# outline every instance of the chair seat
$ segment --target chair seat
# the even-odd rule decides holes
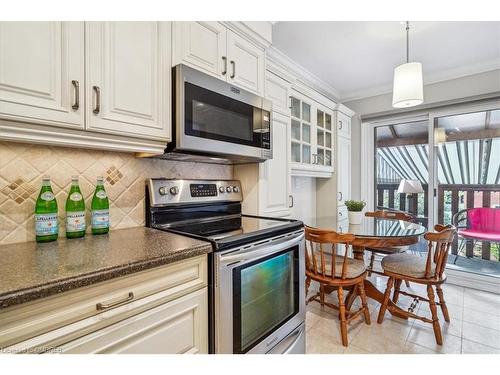
[[[366,271],[366,267],[364,261],[351,258],[347,258],[347,267],[346,278],[352,279],[357,277],[361,275]],[[341,278],[343,263],[343,256],[337,256],[335,266],[335,277]],[[325,259],[326,275],[331,275],[331,255],[325,255]],[[318,270],[321,270],[321,262],[319,253],[318,251],[316,258],[318,265]]]
[[[397,254],[392,254],[387,256],[382,259],[381,265],[384,270],[389,272],[411,277],[418,278],[425,278],[426,262],[426,257],[405,253],[399,253]],[[435,265],[433,262],[431,265],[431,272],[434,273],[435,269]]]

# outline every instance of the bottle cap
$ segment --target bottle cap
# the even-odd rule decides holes
[[[43,175],[42,177],[42,181],[43,180],[45,181],[50,180],[50,176],[48,175]]]
[[[103,182],[102,181],[104,180],[103,177],[104,176],[97,176],[97,181]]]
[[[73,175],[72,177],[72,181],[76,181],[74,180],[78,181],[79,177],[77,175]]]

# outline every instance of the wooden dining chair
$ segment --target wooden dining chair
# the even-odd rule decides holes
[[[366,268],[363,261],[349,257],[349,247],[355,237],[353,234],[340,234],[336,232],[311,228],[306,226],[305,230],[306,248],[305,252],[306,260],[306,297],[312,279],[320,284],[319,292],[308,299],[306,303],[313,301],[319,302],[322,306],[326,306],[338,310],[341,328],[342,344],[348,347],[347,324],[354,319],[364,313],[365,324],[370,325],[370,316],[364,286],[364,282],[366,275]],[[356,288],[352,291],[359,294],[361,301],[361,308],[353,312],[346,310],[344,298],[344,288]],[[325,288],[337,290],[339,306],[325,301]],[[337,254],[337,250],[342,250],[343,246],[345,254],[341,255]]]
[[[379,254],[384,256],[390,254],[404,252],[409,248],[406,246],[400,246],[402,247],[379,248],[369,248],[364,249],[371,252],[370,261],[368,268],[367,267],[369,277],[373,273],[383,275],[383,272],[376,271],[374,268],[375,255]],[[416,223],[416,218],[412,215],[408,213],[396,211],[382,210],[379,210],[371,212],[366,212],[364,216],[370,217],[391,219],[400,220]],[[406,283],[406,286],[409,287],[409,283]]]
[[[456,228],[453,226],[444,226],[439,224],[435,226],[435,232],[428,232],[423,236],[428,242],[428,251],[426,259],[417,255],[405,253],[394,254],[386,256],[382,261],[382,266],[384,270],[384,274],[389,276],[383,302],[380,308],[377,322],[382,323],[389,302],[391,290],[395,284],[395,288],[392,302],[397,303],[399,294],[407,295],[419,301],[425,301],[429,303],[432,319],[417,315],[413,313],[411,307],[408,311],[403,311],[404,315],[429,323],[432,323],[437,344],[441,346],[443,341],[436,306],[440,306],[446,322],[450,321],[449,315],[441,286],[446,280],[446,276],[444,272],[450,247],[456,234]],[[399,290],[402,280],[410,281],[427,286],[427,298],[414,294]],[[440,302],[434,302],[435,296],[433,287],[435,287]]]

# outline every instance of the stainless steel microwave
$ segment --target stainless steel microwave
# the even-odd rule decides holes
[[[166,146],[164,158],[172,159],[234,164],[253,162],[261,162],[272,158],[272,135],[271,102],[257,95],[184,65],[177,65],[173,70],[173,116],[172,141]]]

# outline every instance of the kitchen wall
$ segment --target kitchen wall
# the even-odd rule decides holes
[[[294,203],[292,210],[292,217],[302,220],[307,220],[316,216],[316,178],[294,176],[292,179],[292,192]]]
[[[143,226],[145,221],[145,179],[152,177],[183,178],[213,178],[228,179],[232,178],[232,170],[231,166],[136,158],[133,154],[125,153],[43,146],[16,143],[0,142],[0,244],[14,243],[34,240],[34,207],[40,188],[42,175],[48,174],[51,178],[52,187],[58,203],[60,228],[59,235],[63,237],[65,232],[64,221],[65,214],[64,207],[72,175],[79,175],[80,187],[85,198],[88,210],[93,195],[97,176],[103,175],[105,181],[105,185],[110,201],[111,229]],[[87,212],[87,222],[91,214]]]

